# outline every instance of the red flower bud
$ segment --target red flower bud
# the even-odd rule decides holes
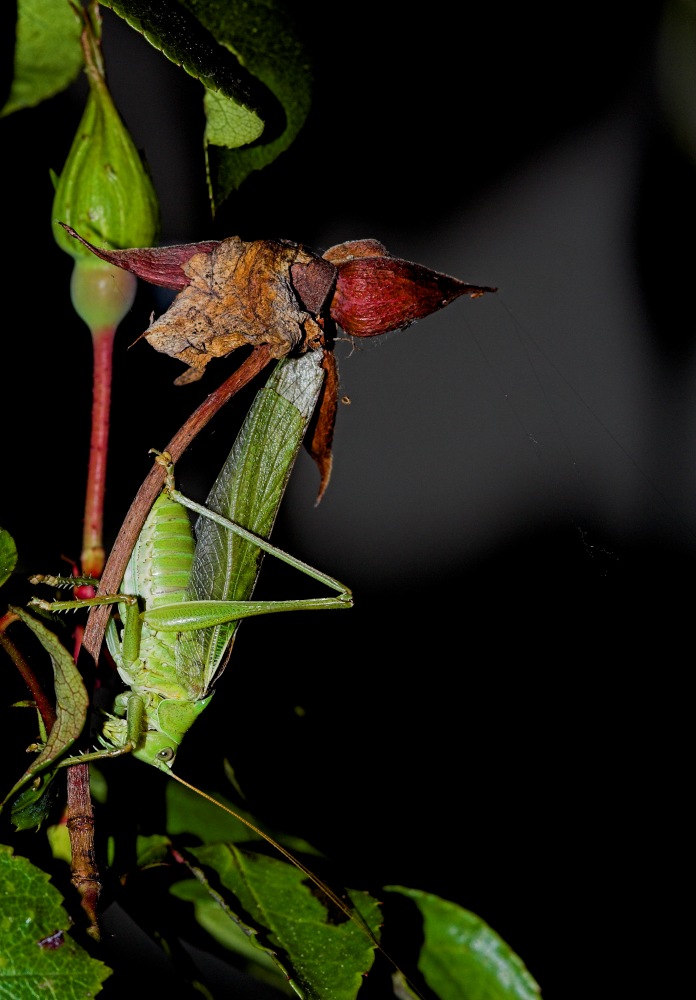
[[[332,248],[324,255],[337,266],[338,274],[330,309],[331,318],[348,334],[361,337],[374,336],[405,327],[439,309],[465,293],[475,298],[487,292],[496,292],[495,288],[469,284],[451,276],[431,270],[421,265],[389,256],[387,251],[374,240],[363,240]]]

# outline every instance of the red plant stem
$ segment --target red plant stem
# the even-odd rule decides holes
[[[90,445],[84,513],[81,570],[83,576],[100,577],[104,567],[103,528],[113,360],[113,348],[116,326],[91,329],[93,348],[93,382]],[[71,847],[71,879],[80,897],[82,907],[89,921],[88,934],[99,940],[98,903],[102,887],[94,850],[94,820],[91,802],[88,764],[82,763],[67,768],[67,823]],[[77,662],[84,631],[80,625],[74,634],[75,648],[74,657]]]
[[[56,719],[56,714],[34,674],[21,653],[9,637],[5,633],[3,626],[0,630],[0,643],[15,665],[27,686],[41,716],[47,733],[49,733]],[[6,619],[13,620],[18,620],[16,615],[3,617],[3,624]]]
[[[81,570],[83,575],[99,578],[104,567],[103,522],[110,413],[113,345],[116,327],[93,330],[93,384],[91,433],[83,531],[83,543],[81,559]]]

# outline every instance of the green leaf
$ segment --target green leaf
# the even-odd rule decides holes
[[[167,832],[174,837],[185,833],[194,835],[204,843],[248,840],[251,835],[247,827],[212,803],[174,781],[169,781],[166,790],[167,814]]]
[[[136,851],[137,867],[143,868],[164,863],[168,859],[171,842],[170,837],[160,834],[146,835],[138,835],[136,842]]]
[[[290,980],[296,992],[307,1000],[354,1000],[372,963],[381,920],[379,903],[366,893],[350,891],[350,902],[355,908],[355,916],[352,920],[330,900],[296,867],[278,859],[240,850],[232,844],[214,844],[193,849],[191,853],[204,867],[215,872],[222,886],[235,897],[229,906],[250,942],[262,949]]]
[[[0,528],[0,586],[4,584],[11,575],[16,566],[17,560],[17,552],[16,545],[13,538],[6,529]]]
[[[13,82],[8,100],[0,112],[0,118],[23,108],[34,106],[62,91],[75,80],[84,63],[80,43],[80,21],[67,0],[18,0]]]
[[[12,606],[11,611],[17,614],[34,633],[50,656],[53,666],[56,701],[56,720],[49,735],[45,746],[3,801],[2,805],[33,777],[48,767],[69,747],[80,734],[85,723],[89,699],[80,674],[71,656],[52,632],[22,608]]]
[[[68,935],[71,922],[63,907],[60,893],[49,883],[49,876],[22,857],[14,856],[10,847],[0,844],[0,897],[3,901],[0,923],[0,997],[7,1000],[34,1000],[38,997],[84,1000],[96,996],[101,990],[101,985],[112,972],[108,967],[94,959]]]
[[[520,959],[499,936],[479,917],[454,903],[425,892],[400,886],[385,886],[386,891],[400,894],[412,900],[417,906],[423,919],[424,940],[418,967],[429,986],[441,1000],[460,1000],[464,996],[469,1000],[539,1000],[541,990]]]
[[[221,127],[221,116],[213,95],[206,94],[205,107],[208,120],[205,138],[208,176],[211,199],[214,207],[222,203],[232,191],[237,190],[251,172],[265,167],[291,146],[306,120],[311,104],[312,77],[309,57],[282,0],[231,0],[223,3],[218,0],[183,0],[184,5],[195,12],[222,44],[238,55],[241,62],[278,98],[284,113],[284,122],[266,119],[263,140],[243,149],[234,148],[237,144],[227,141]]]
[[[17,830],[37,830],[47,817],[56,801],[59,790],[58,784],[53,780],[58,776],[56,771],[48,774],[41,774],[35,777],[31,785],[19,792],[12,804],[11,813],[11,821]]]
[[[249,973],[259,976],[259,965],[267,977],[269,968],[281,974],[283,984],[290,978],[296,993],[304,997],[354,1000],[364,975],[372,964],[382,917],[378,902],[365,893],[350,892],[352,902],[358,909],[353,920],[342,910],[302,870],[281,859],[249,850],[252,838],[262,839],[242,822],[223,812],[216,803],[204,801],[192,791],[171,781],[167,789],[167,830],[173,837],[192,834],[202,839],[203,845],[188,851],[206,870],[188,863],[198,882],[184,881],[171,891],[180,898],[191,902],[200,925],[220,944],[241,955],[256,966]],[[300,839],[274,833],[274,839],[297,854],[318,853]],[[247,845],[244,850],[230,842],[232,838]],[[217,873],[211,884],[208,879],[210,869]],[[247,817],[260,830],[259,820]]]
[[[150,0],[103,0],[103,5],[112,9],[169,59],[204,84],[206,120],[205,141],[209,189],[213,209],[219,206],[253,170],[262,169],[291,145],[308,115],[311,99],[311,76],[308,58],[297,33],[280,0]]]

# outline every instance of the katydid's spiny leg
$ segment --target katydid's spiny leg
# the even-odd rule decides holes
[[[259,536],[202,505],[187,498],[176,489],[173,464],[167,453],[157,453],[157,459],[167,470],[165,489],[173,500],[192,511],[240,537],[260,550],[277,558],[337,592],[339,597],[276,601],[263,601],[243,600],[239,601],[209,600],[183,601],[174,605],[167,605],[145,611],[141,616],[148,625],[159,630],[183,632],[193,631],[262,614],[301,610],[332,610],[352,607],[352,594],[344,584],[278,548]]]
[[[341,600],[349,606],[352,598],[351,591],[341,582],[280,549],[273,545],[265,539],[234,522],[184,496],[173,484],[173,466],[170,461],[168,471],[168,482],[171,474],[171,486],[165,486],[171,498],[193,512],[216,523],[247,541],[262,551],[272,555],[294,568],[331,588],[341,595]]]

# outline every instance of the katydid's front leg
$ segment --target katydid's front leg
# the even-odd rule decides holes
[[[115,712],[122,706],[125,718],[121,721],[116,714],[111,717],[113,723],[124,722],[123,731],[118,726],[119,732],[114,732],[110,741],[107,736],[108,722],[104,725],[104,735],[99,737],[104,749],[67,758],[59,763],[58,767],[69,766],[80,763],[86,763],[97,760],[114,758],[127,753],[135,753],[143,734],[145,719],[145,705],[142,697],[131,692],[129,695],[117,697],[114,707]],[[119,737],[123,737],[124,742],[118,743]]]

